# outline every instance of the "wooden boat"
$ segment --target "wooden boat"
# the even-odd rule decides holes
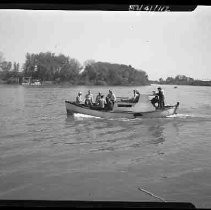
[[[112,110],[102,109],[96,106],[90,106],[90,107],[83,104],[76,104],[75,102],[67,101],[66,99],[65,103],[67,114],[81,113],[82,114],[94,116],[98,117],[111,119],[116,118],[127,118],[131,119],[136,118],[161,118],[176,114],[179,105],[178,101],[177,104],[172,106],[168,105],[161,109],[162,108],[155,108],[152,104],[148,95],[140,95],[138,102],[134,103],[130,102],[126,99],[121,97],[119,97]]]

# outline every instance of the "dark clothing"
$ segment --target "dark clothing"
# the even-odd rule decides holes
[[[160,100],[164,100],[164,96],[163,91],[159,90],[158,95]]]
[[[164,108],[165,105],[164,100],[161,100],[159,104],[160,108]]]
[[[140,97],[140,93],[136,93],[136,95],[134,97],[133,103],[137,103],[138,102]]]
[[[162,90],[158,90],[160,91],[157,93],[158,98],[159,96],[158,107],[160,108],[164,108],[165,105],[164,100],[164,95]]]
[[[115,102],[112,100],[110,100],[107,96],[106,98],[106,106],[108,107],[105,107],[109,110],[112,110]]]
[[[99,105],[99,102],[101,98],[101,95],[97,95],[95,103],[98,105]]]
[[[156,103],[160,103],[159,102],[158,96],[156,96],[152,99],[151,100],[151,104],[152,102],[153,106],[157,108],[155,105]]]

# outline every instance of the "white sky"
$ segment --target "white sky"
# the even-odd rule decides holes
[[[130,65],[138,69],[142,69],[149,75],[149,79],[156,80],[161,77],[165,79],[166,77],[181,74],[192,77],[196,79],[211,79],[211,7],[207,6],[198,6],[194,12],[164,12],[118,11],[44,11],[10,10],[0,10],[0,49],[4,54],[4,58],[9,61],[24,63],[26,52],[35,53],[51,51],[57,54],[62,53],[78,60],[82,65],[85,60],[92,59],[96,61],[102,61]]]

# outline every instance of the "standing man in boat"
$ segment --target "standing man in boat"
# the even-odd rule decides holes
[[[158,89],[158,93],[157,94],[159,98],[159,100],[158,105],[159,103],[158,107],[160,108],[164,108],[165,105],[164,100],[164,93],[162,89],[161,88],[161,87],[156,88]]]
[[[89,89],[88,94],[86,94],[85,99],[85,105],[90,106],[93,104],[93,95]]]
[[[79,92],[77,97],[76,98],[76,103],[79,104],[83,104],[82,94],[83,93]]]

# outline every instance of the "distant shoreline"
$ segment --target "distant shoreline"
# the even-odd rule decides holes
[[[91,86],[100,87],[134,87],[139,86],[141,87],[155,85],[160,86],[164,85],[168,85],[175,86],[176,89],[178,85],[179,86],[199,86],[210,87],[211,85],[199,84],[167,84],[155,83],[155,82],[145,85],[132,84],[110,85],[105,85],[87,84],[72,84],[67,82],[51,83],[46,83],[39,85],[24,85],[16,83],[7,83],[7,81],[4,81],[0,80],[0,85],[16,86],[31,87],[75,87],[80,86],[93,87]]]
[[[201,86],[210,87],[211,85],[211,84],[172,84],[158,83],[151,83],[154,85],[166,85],[179,86]],[[208,82],[211,83],[211,81]]]

